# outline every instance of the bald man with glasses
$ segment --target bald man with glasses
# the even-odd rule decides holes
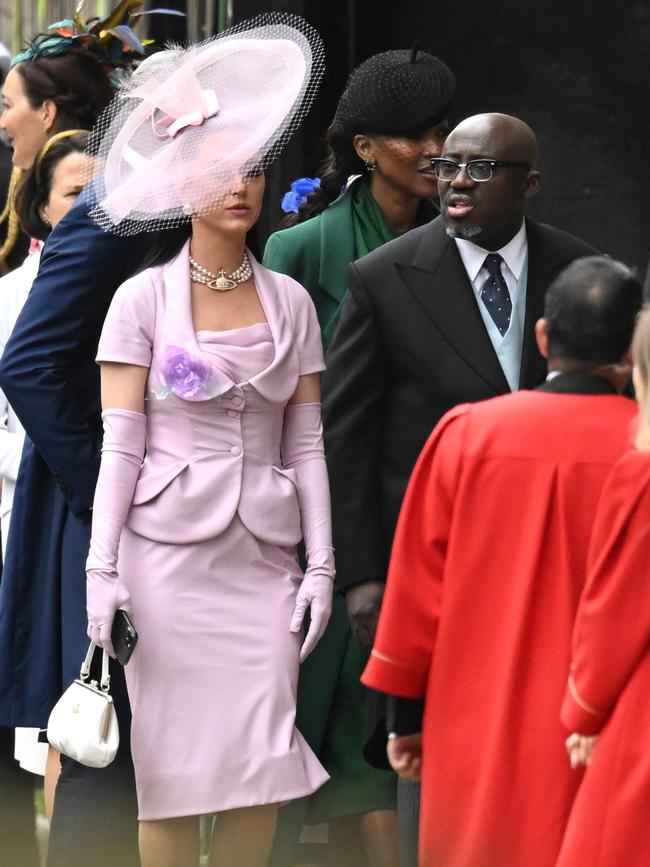
[[[542,314],[545,290],[562,268],[573,260],[596,252],[588,244],[558,229],[526,218],[526,205],[540,190],[537,137],[523,121],[503,114],[481,114],[462,121],[448,137],[440,159],[433,160],[440,194],[441,217],[388,243],[350,266],[348,281],[350,292],[329,350],[323,388],[325,438],[332,496],[338,589],[345,594],[352,631],[363,645],[373,644],[395,526],[408,479],[423,445],[439,419],[456,405],[539,385],[546,377],[546,365],[536,346],[533,327]],[[376,764],[385,760],[384,704],[376,694],[369,694],[369,736],[365,754]],[[399,794],[406,867],[414,862],[415,816],[413,784],[405,783]],[[410,718],[414,709],[406,703],[397,708],[395,726],[420,730]]]

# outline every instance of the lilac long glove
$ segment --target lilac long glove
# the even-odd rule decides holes
[[[127,607],[129,600],[128,592],[118,580],[117,563],[120,536],[130,508],[145,453],[146,415],[118,408],[103,411],[104,435],[100,470],[94,498],[90,550],[86,565],[88,637],[112,655],[111,629],[116,609]]]
[[[301,663],[308,656],[324,633],[331,614],[333,586],[335,571],[331,532],[331,512],[329,486],[324,454],[321,417],[321,404],[291,404],[285,408],[282,447],[283,467],[296,470],[302,530],[306,548],[307,568],[297,596],[294,612],[290,626],[291,632],[297,632],[301,629],[307,609],[310,609],[311,624],[299,654]]]

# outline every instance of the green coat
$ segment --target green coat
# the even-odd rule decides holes
[[[287,229],[278,231],[268,238],[262,263],[269,269],[291,276],[306,288],[313,300],[321,327],[324,346],[327,350],[337,323],[341,306],[347,292],[347,267],[356,257],[352,211],[352,191],[357,182],[353,182],[340,197],[319,215]]]

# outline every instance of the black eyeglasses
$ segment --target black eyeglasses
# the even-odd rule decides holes
[[[462,168],[466,169],[467,173],[472,180],[479,183],[488,181],[493,177],[495,168],[508,167],[521,167],[531,170],[532,166],[526,162],[516,161],[507,161],[483,159],[474,159],[462,164],[453,160],[442,158],[432,158],[431,163],[437,178],[443,181],[453,181],[457,176]]]

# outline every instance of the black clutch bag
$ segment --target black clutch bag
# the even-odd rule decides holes
[[[128,614],[123,609],[118,609],[115,614],[111,632],[111,639],[117,660],[121,665],[126,666],[131,657],[138,640],[138,635]]]

